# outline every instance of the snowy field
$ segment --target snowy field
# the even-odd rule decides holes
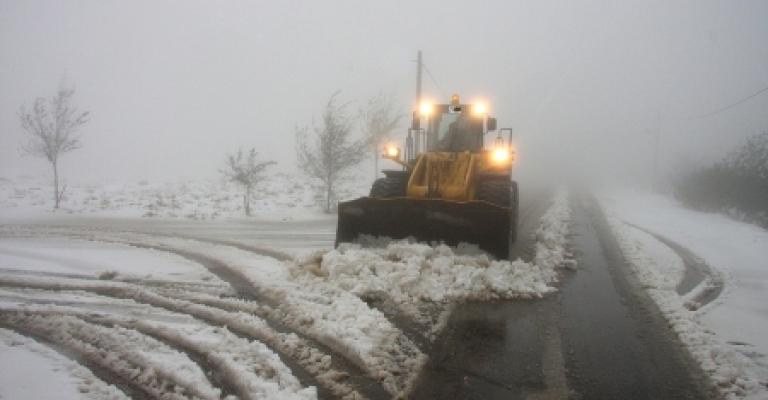
[[[243,216],[242,192],[238,187],[221,179],[160,182],[143,181],[122,183],[82,185],[67,184],[61,208],[55,213],[103,217],[144,218],[164,218],[198,220],[208,220]],[[262,219],[279,220],[312,217],[320,214],[315,190],[310,181],[300,175],[285,173],[276,173],[266,177],[251,200],[253,216]],[[50,179],[42,176],[19,176],[10,178],[0,176],[0,218],[19,218],[53,214],[52,188]],[[351,198],[366,194],[369,183],[365,178],[355,178],[341,188],[340,193],[343,198]]]
[[[768,261],[768,231],[718,214],[710,214],[688,210],[670,198],[638,192],[616,190],[602,196],[602,204],[608,215],[609,221],[626,257],[649,292],[659,305],[682,340],[728,398],[768,399]]]
[[[197,209],[206,221],[164,207],[153,209],[162,219],[148,216],[143,201],[154,202],[158,188],[152,184],[93,189],[111,199],[109,208],[93,207],[75,189],[65,204],[69,211],[51,216],[46,193],[27,188],[20,194],[4,185],[2,215],[17,217],[0,226],[0,352],[0,368],[38,369],[51,378],[46,389],[34,387],[39,375],[13,374],[15,385],[0,385],[1,398],[123,398],[134,395],[167,398],[313,399],[319,396],[348,399],[389,398],[407,394],[425,359],[426,351],[454,303],[462,301],[541,297],[553,291],[558,268],[570,263],[566,249],[570,211],[566,193],[559,193],[541,220],[536,235],[535,261],[496,261],[468,246],[453,248],[397,241],[369,249],[347,244],[334,251],[329,239],[324,249],[305,242],[301,232],[294,231],[306,217],[309,225],[327,224],[330,232],[335,220],[319,218],[307,190],[293,192],[294,200],[264,200],[272,209],[256,207],[256,216],[246,225],[236,216],[238,200],[212,201],[216,189],[203,183],[169,191],[182,210]],[[142,220],[157,228],[179,219],[184,221],[183,231],[199,226],[194,237],[142,228]],[[266,241],[242,243],[241,231],[260,225]],[[259,224],[260,213],[274,213],[267,222]],[[121,225],[109,223],[117,216],[130,222]],[[36,221],[36,225],[21,225],[25,218]],[[276,248],[273,243],[288,243],[292,239],[296,243]],[[273,215],[293,219],[283,223]]]

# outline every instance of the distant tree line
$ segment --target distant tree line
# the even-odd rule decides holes
[[[676,196],[687,205],[697,210],[723,212],[768,228],[768,131],[761,134],[751,137],[742,145],[722,160],[711,166],[697,170],[684,176],[675,187]]]

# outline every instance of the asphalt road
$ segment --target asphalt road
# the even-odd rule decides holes
[[[579,266],[577,271],[564,273],[557,293],[538,300],[464,304],[456,308],[446,328],[432,349],[429,362],[419,378],[411,397],[417,399],[701,399],[711,398],[710,387],[703,374],[677,340],[655,305],[633,281],[599,210],[589,197],[581,197],[573,201],[573,244]],[[521,211],[536,220],[539,205],[546,202],[534,194],[522,203]],[[531,249],[515,248],[512,254],[529,255]],[[530,246],[530,242],[522,241],[518,246]],[[521,220],[524,230],[531,230]]]

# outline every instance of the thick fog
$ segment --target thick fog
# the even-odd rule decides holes
[[[485,99],[502,127],[513,127],[519,151],[519,172],[522,176],[572,179],[581,176],[605,180],[647,183],[651,178],[656,140],[660,174],[714,161],[746,137],[768,130],[768,92],[733,107],[728,106],[768,86],[768,2],[762,1],[536,1],[457,2],[447,1],[290,1],[0,1],[0,176],[49,173],[45,160],[21,155],[19,148],[27,140],[18,120],[18,108],[40,96],[51,96],[61,82],[76,87],[75,103],[93,114],[81,131],[84,147],[61,158],[62,173],[71,181],[89,181],[215,177],[227,153],[251,145],[286,171],[295,168],[294,127],[312,124],[331,94],[338,91],[352,112],[378,92],[392,94],[406,115],[415,105],[416,50],[422,50],[429,73],[424,76],[424,96],[445,103],[453,92],[468,100]]]

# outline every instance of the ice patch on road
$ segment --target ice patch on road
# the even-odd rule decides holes
[[[557,267],[568,264],[566,247],[570,212],[567,193],[562,191],[555,196],[553,204],[541,219],[540,227],[536,232],[536,254],[534,262],[493,260],[483,253],[467,251],[466,245],[455,249],[445,245],[432,246],[407,240],[399,240],[387,243],[385,247],[364,248],[359,244],[342,244],[337,249],[300,260],[294,268],[294,274],[300,279],[325,281],[359,296],[385,291],[393,301],[403,304],[419,301],[450,302],[472,300],[489,300],[540,297],[554,290],[550,283],[557,281]]]

